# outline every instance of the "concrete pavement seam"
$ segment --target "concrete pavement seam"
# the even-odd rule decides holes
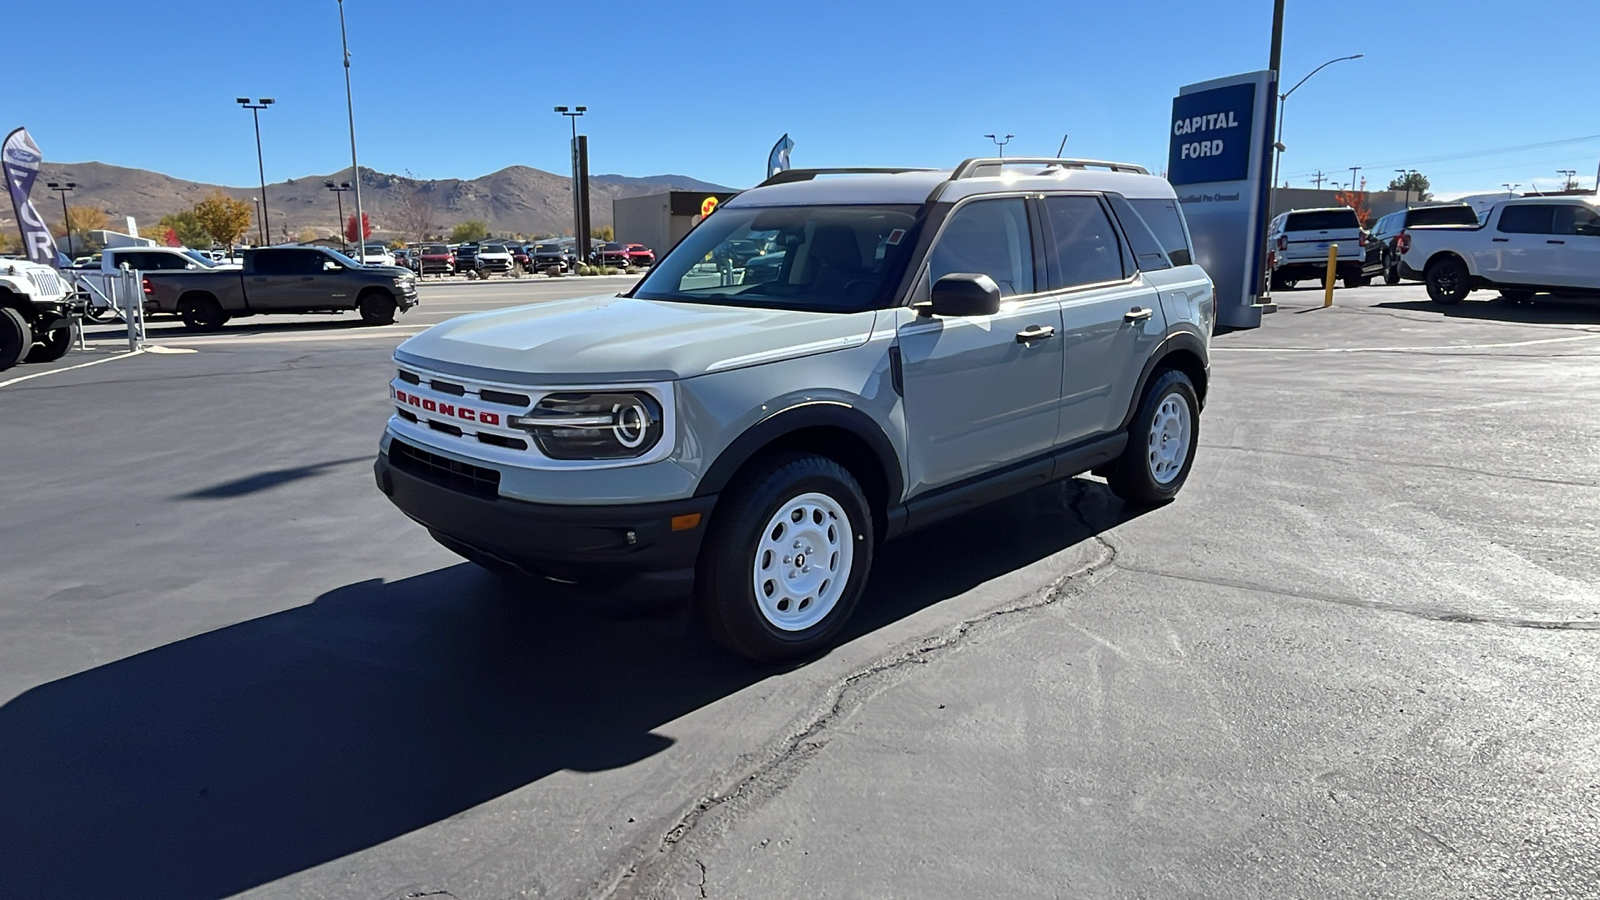
[[[730,788],[705,794],[688,807],[651,850],[643,847],[643,855],[625,867],[594,896],[600,898],[661,897],[691,872],[680,860],[682,850],[695,849],[729,832],[740,815],[778,796],[829,741],[821,735],[835,722],[859,710],[890,685],[885,677],[928,663],[961,644],[977,628],[995,620],[1050,607],[1066,599],[1079,597],[1091,590],[1116,563],[1117,550],[1098,533],[1078,504],[1085,495],[1080,488],[1068,505],[1102,551],[1098,557],[1018,600],[963,620],[940,633],[907,640],[885,655],[839,680],[825,692],[823,702],[767,754],[765,762],[745,771]],[[705,823],[712,812],[724,812],[715,823]],[[706,873],[698,855],[691,855],[690,860]],[[702,880],[699,896],[705,897],[706,886]]]
[[[1371,600],[1320,593],[1289,591],[1239,580],[1178,574],[1123,564],[1118,564],[1120,571],[1189,582],[1225,587],[1295,599],[1336,604],[1372,611],[1397,613],[1428,621],[1451,624],[1488,625],[1500,627],[1552,631],[1600,631],[1600,620],[1544,620],[1476,614],[1458,611],[1436,611],[1377,600]]]
[[[1436,469],[1491,478],[1522,481],[1571,487],[1593,488],[1600,487],[1598,483],[1580,482],[1494,472],[1442,464],[1378,458],[1365,459],[1339,456],[1328,454],[1316,454],[1269,448],[1249,447],[1237,445],[1212,445],[1201,443],[1201,447],[1210,450],[1227,450],[1245,453],[1259,453],[1325,461],[1341,462],[1358,465],[1387,465],[1403,467]]]

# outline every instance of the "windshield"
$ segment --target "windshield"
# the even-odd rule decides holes
[[[646,299],[829,312],[852,312],[881,307],[904,269],[914,241],[918,206],[818,206],[722,209],[706,219],[643,279],[633,296]]]
[[[423,251],[424,255],[446,255],[450,252],[447,246],[441,245],[430,245]]]
[[[336,261],[342,265],[349,267],[355,266],[358,267],[364,265],[338,251],[324,248],[324,251]]]
[[[535,252],[542,253],[559,253],[560,249],[559,245],[551,244],[541,244],[536,246]]]
[[[216,268],[216,261],[204,254],[196,250],[184,250],[183,255],[195,261],[203,268]]]

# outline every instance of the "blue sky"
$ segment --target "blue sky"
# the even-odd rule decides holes
[[[566,172],[568,123],[550,110],[556,104],[588,104],[592,172],[643,175],[673,172],[740,187],[759,179],[769,147],[785,131],[796,141],[795,165],[952,165],[964,157],[993,153],[984,132],[1015,133],[1007,154],[1053,155],[1065,132],[1069,155],[1128,160],[1163,169],[1171,98],[1182,84],[1267,67],[1271,0],[1120,0],[1116,2],[739,2],[512,4],[347,0],[362,165],[423,178],[475,177],[515,163]],[[1348,3],[1289,0],[1284,67],[1289,85],[1327,58],[1365,52],[1366,56],[1325,69],[1289,100],[1282,172],[1298,187],[1317,169],[1346,180],[1355,164],[1380,188],[1402,165],[1423,170],[1441,193],[1498,189],[1503,181],[1550,187],[1566,167],[1592,185],[1600,155],[1600,106],[1592,95],[1600,44],[1562,36],[1594,31],[1595,0],[1406,0]],[[232,98],[249,94],[278,100],[262,119],[268,180],[331,172],[349,164],[336,0],[12,3],[4,14],[11,73],[33,72],[34,82],[15,82],[0,110],[0,128],[26,124],[50,160],[138,166],[193,180],[245,186],[256,179],[252,123]]]

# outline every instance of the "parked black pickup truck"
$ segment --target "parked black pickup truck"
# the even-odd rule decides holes
[[[191,330],[215,330],[231,318],[266,313],[314,313],[358,310],[366,325],[392,324],[397,311],[406,311],[417,304],[416,276],[401,267],[365,266],[336,251],[315,247],[275,247],[244,251],[243,269],[151,272],[142,276],[146,312],[178,313]]]

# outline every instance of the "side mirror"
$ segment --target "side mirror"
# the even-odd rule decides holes
[[[923,311],[930,315],[953,317],[967,317],[993,315],[999,311],[1002,298],[998,285],[987,274],[953,273],[939,279],[932,287],[930,301]]]

